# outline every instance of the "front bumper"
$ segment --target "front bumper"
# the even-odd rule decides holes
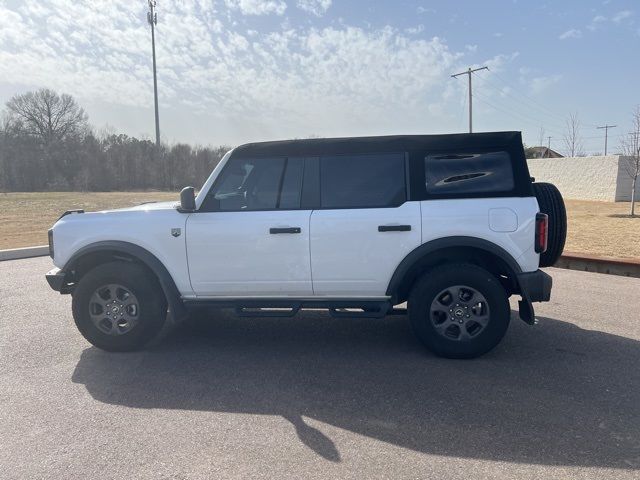
[[[520,287],[520,292],[522,297],[532,302],[546,302],[550,300],[552,285],[552,277],[546,273],[540,270],[535,270],[537,271],[522,273],[517,275],[518,283]]]
[[[67,277],[67,272],[65,272],[59,268],[55,268],[46,273],[45,277],[50,287],[54,290],[59,292],[63,294],[71,292],[70,286]]]

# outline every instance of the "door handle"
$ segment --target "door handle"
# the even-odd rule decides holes
[[[269,233],[272,234],[297,234],[301,233],[301,228],[299,227],[272,227],[274,228],[270,228]]]
[[[411,231],[411,225],[381,225],[379,226],[378,227],[378,231],[381,232],[402,231]]]

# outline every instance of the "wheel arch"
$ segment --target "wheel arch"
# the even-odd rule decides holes
[[[156,278],[165,295],[172,316],[177,320],[184,318],[187,312],[173,278],[162,262],[153,254],[144,248],[126,241],[101,241],[84,246],[71,256],[62,269],[70,276],[72,281],[76,283],[91,269],[101,264],[112,261],[121,261],[134,262],[140,264],[152,275]]]
[[[473,237],[456,236],[436,239],[423,244],[407,254],[397,267],[392,276],[385,295],[390,296],[394,304],[406,301],[413,284],[423,272],[434,266],[455,262],[471,263],[484,268],[498,277],[509,294],[518,293],[519,289],[517,275],[523,271],[516,260],[503,248],[489,241]]]

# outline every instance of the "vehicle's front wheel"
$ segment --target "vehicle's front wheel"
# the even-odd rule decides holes
[[[506,292],[500,283],[492,274],[477,266],[469,264],[451,264],[434,268],[426,273],[417,281],[412,290],[408,302],[408,311],[412,329],[424,345],[437,355],[449,358],[474,358],[486,353],[497,345],[506,333],[510,319],[510,309]]]
[[[98,348],[109,351],[133,351],[141,348],[151,341],[162,330],[167,314],[167,302],[157,280],[147,273],[143,267],[132,263],[112,262],[97,266],[83,276],[73,293],[72,308],[75,322],[82,335],[91,343]]]

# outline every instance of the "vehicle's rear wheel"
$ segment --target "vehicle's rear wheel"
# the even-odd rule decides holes
[[[548,243],[547,250],[540,254],[540,258],[539,267],[546,267],[554,265],[562,253],[564,248],[567,232],[567,221],[565,205],[561,194],[555,185],[548,183],[539,183],[535,182],[533,185],[535,195],[541,212],[548,215],[549,222],[548,227]]]
[[[136,264],[121,262],[112,262],[97,266],[83,276],[73,293],[72,308],[75,322],[82,335],[91,343],[98,348],[109,351],[130,351],[142,348],[161,332],[167,316],[167,304],[166,299],[156,279],[147,273],[144,268]]]
[[[506,333],[510,319],[510,309],[506,292],[498,280],[489,272],[477,266],[469,264],[451,264],[434,268],[423,275],[413,287],[408,300],[408,310],[411,326],[416,335],[427,348],[437,355],[449,358],[474,358],[486,353],[497,345]]]

